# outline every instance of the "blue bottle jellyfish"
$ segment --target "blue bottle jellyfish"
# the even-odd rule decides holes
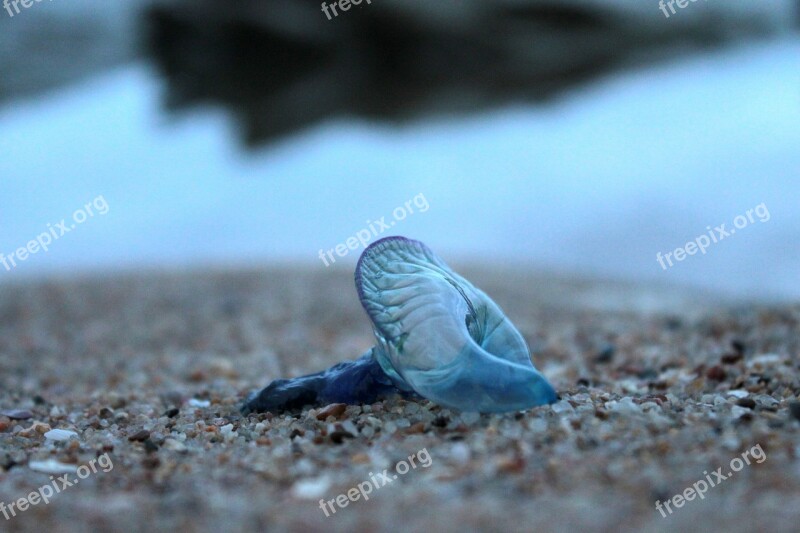
[[[372,322],[377,343],[359,359],[338,364],[323,372],[297,378],[276,380],[260,392],[251,396],[243,407],[243,412],[276,411],[333,403],[370,403],[393,393],[408,397],[420,396],[446,407],[469,412],[502,412],[518,410],[555,402],[558,398],[555,390],[531,363],[529,350],[522,336],[498,306],[488,296],[452,270],[423,243],[402,237],[388,237],[375,242],[364,251],[356,266],[355,283],[362,304]]]

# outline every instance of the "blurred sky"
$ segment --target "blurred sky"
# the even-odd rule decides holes
[[[9,254],[101,194],[111,207],[107,215],[94,217],[9,272],[0,265],[0,282],[22,277],[124,268],[262,264],[287,259],[324,269],[317,250],[332,248],[382,216],[391,221],[393,210],[422,192],[430,210],[412,215],[382,235],[399,234],[423,240],[446,259],[513,263],[568,272],[695,285],[739,296],[800,297],[800,215],[797,208],[800,185],[800,41],[796,35],[731,47],[609,77],[542,105],[506,107],[461,118],[424,119],[399,127],[345,119],[329,121],[252,152],[241,149],[227,115],[218,110],[199,109],[174,117],[162,112],[160,80],[144,62],[129,64],[36,98],[6,102],[0,111],[0,253]],[[765,202],[771,220],[750,227],[665,271],[657,264],[656,252],[669,252],[724,222],[730,228],[735,217]],[[359,250],[338,261],[351,269]]]

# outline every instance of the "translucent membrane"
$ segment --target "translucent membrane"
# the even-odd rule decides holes
[[[439,404],[464,411],[495,412],[518,410],[554,402],[558,396],[553,388],[532,365],[528,348],[522,336],[498,306],[488,296],[452,270],[423,243],[400,237],[391,237],[374,243],[363,253],[356,270],[356,284],[362,304],[372,321],[377,342],[374,354],[384,371],[398,383]]]

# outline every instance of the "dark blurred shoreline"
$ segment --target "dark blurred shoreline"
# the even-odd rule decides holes
[[[422,115],[472,112],[508,103],[539,101],[623,67],[635,67],[739,40],[772,35],[780,30],[781,24],[762,13],[745,14],[713,8],[691,12],[665,20],[654,3],[652,11],[624,2],[563,1],[541,0],[513,1],[504,0],[428,1],[392,0],[363,4],[329,21],[322,15],[317,0],[245,0],[231,7],[212,0],[181,0],[153,6],[147,13],[148,51],[167,82],[167,104],[175,109],[206,103],[222,106],[238,119],[246,144],[258,144],[335,116],[353,116],[397,122]]]
[[[206,0],[132,0],[113,5],[97,0],[74,0],[67,4],[39,4],[12,18],[0,15],[0,102],[32,97],[143,57],[149,58],[161,73],[166,85],[165,108],[179,109],[205,103],[223,107],[238,119],[246,145],[258,144],[334,116],[347,115],[394,121],[430,114],[470,112],[510,102],[538,101],[621,67],[635,67],[743,39],[767,37],[791,29],[792,8],[788,1],[743,10],[706,4],[665,21],[654,3],[650,9],[625,1],[480,0],[428,2],[403,0],[383,0],[328,21],[316,0],[246,0],[232,4]]]

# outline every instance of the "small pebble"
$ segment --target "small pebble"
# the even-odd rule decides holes
[[[744,357],[742,353],[731,353],[721,356],[721,364],[732,365],[742,360]]]
[[[567,400],[563,400],[558,402],[551,405],[552,411],[557,414],[563,414],[575,412],[573,407]]]
[[[615,411],[620,413],[633,414],[642,412],[640,406],[635,403],[632,398],[628,397],[624,397],[617,401],[606,402],[606,408],[611,411]]]
[[[756,402],[751,398],[741,398],[737,400],[736,405],[747,408],[751,409],[751,410],[756,408]]]
[[[29,427],[18,432],[21,437],[31,438],[39,435],[43,435],[51,430],[51,425],[38,422],[33,422],[33,424]]]
[[[444,428],[448,426],[449,421],[447,417],[443,416],[438,416],[430,423],[435,427],[440,428]]]
[[[295,482],[291,489],[292,496],[296,498],[314,500],[327,495],[332,483],[330,478],[327,476],[320,476],[320,477],[302,480]]]
[[[599,352],[594,358],[595,363],[603,364],[610,363],[613,359],[616,351],[614,346],[609,344],[599,351]]]
[[[749,392],[742,390],[732,390],[727,392],[728,395],[733,396],[740,399],[745,398],[749,396]]]
[[[789,405],[789,412],[792,417],[797,420],[800,421],[800,402],[794,401],[796,402],[791,402]]]
[[[30,411],[26,410],[4,410],[0,411],[0,415],[5,416],[13,420],[27,420],[33,417],[33,415]]]
[[[471,453],[469,446],[462,442],[456,442],[452,447],[450,452],[450,456],[453,460],[455,462],[459,464],[466,464],[470,461]]]
[[[420,409],[420,405],[415,402],[411,402],[406,405],[404,410],[406,415],[413,415],[419,413]]]
[[[341,415],[345,413],[348,405],[341,403],[339,404],[332,404],[325,407],[318,412],[316,416],[317,419],[322,421],[327,420],[328,417],[331,416],[338,419]]]
[[[763,354],[750,359],[747,363],[747,368],[752,368],[757,366],[766,367],[777,365],[782,362],[782,357],[777,354]]]
[[[737,405],[732,407],[731,411],[734,418],[739,418],[746,415],[751,415],[751,410]]]
[[[406,429],[405,433],[408,434],[420,434],[425,432],[425,427],[426,427],[424,422],[419,422],[417,423],[412,425]]]
[[[172,451],[179,453],[184,453],[188,451],[187,446],[183,443],[175,439],[169,438],[163,442],[163,448],[167,450]]]
[[[347,431],[343,430],[337,430],[330,433],[330,437],[333,442],[337,444],[342,444],[345,439],[351,439],[355,438],[353,434]]]
[[[134,442],[143,442],[150,438],[150,432],[146,430],[142,429],[128,437],[128,440]]]
[[[369,456],[365,453],[358,453],[353,456],[351,460],[354,464],[369,464],[371,461]]]
[[[38,472],[52,475],[63,474],[69,474],[77,472],[78,466],[71,464],[65,464],[53,459],[47,459],[42,461],[30,461],[28,465],[30,469]]]
[[[78,434],[76,432],[67,430],[59,429],[54,429],[44,434],[44,437],[48,440],[59,442],[62,441],[67,441],[74,438],[78,438]]]
[[[724,381],[728,375],[722,366],[717,365],[712,367],[707,371],[706,376],[708,379],[716,381]]]
[[[480,420],[480,413],[474,412],[465,412],[461,414],[461,419],[464,424],[470,426],[476,423]]]

